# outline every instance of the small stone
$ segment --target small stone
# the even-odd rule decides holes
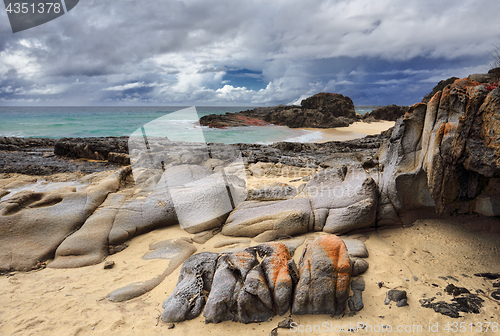
[[[496,290],[498,291],[494,291],[491,295],[491,297],[495,299],[496,300],[500,300],[500,290]]]
[[[171,323],[168,325],[168,329],[172,329],[175,328],[175,324]]]
[[[418,281],[419,280],[417,276],[413,276],[414,281]]]
[[[104,265],[104,269],[110,269],[114,267],[115,266],[115,262],[113,261],[106,261]]]
[[[290,318],[288,318],[278,323],[278,328],[290,329],[293,322],[294,321]]]
[[[278,331],[278,328],[274,328],[270,333],[269,336],[277,336],[278,334],[277,329]]]
[[[407,299],[405,299],[407,298],[403,299],[397,302],[396,306],[399,307],[407,306],[408,305],[407,303]]]
[[[385,300],[384,302],[387,306],[391,301],[398,302],[404,299],[407,299],[407,295],[406,291],[394,289],[387,291]]]

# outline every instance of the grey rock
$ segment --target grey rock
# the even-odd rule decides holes
[[[212,282],[214,275],[217,262],[218,254],[207,252],[202,252],[188,258],[184,263],[181,269],[178,281],[173,293],[165,300],[162,306],[164,310],[161,316],[162,321],[167,322],[177,322],[192,319],[198,316],[202,311],[206,301],[204,291],[210,291],[212,287]]]
[[[351,287],[353,294],[353,296],[349,298],[348,303],[349,309],[353,312],[357,312],[363,309],[364,305],[362,299],[362,293],[365,289],[365,283],[363,277],[359,277],[357,278],[351,282]]]
[[[350,259],[345,245],[341,239],[333,235],[326,235],[318,238],[307,246],[304,250],[299,263],[299,281],[296,287],[292,308],[292,314],[326,314],[339,315],[344,311],[349,294],[349,288],[351,269]]]
[[[243,203],[234,210],[228,218],[222,230],[222,234],[232,236],[255,237],[255,240],[260,242],[273,240],[282,237],[291,236],[304,233],[310,230],[313,221],[309,199],[302,197],[297,197],[293,199],[282,201],[256,202],[252,201],[247,201]]]

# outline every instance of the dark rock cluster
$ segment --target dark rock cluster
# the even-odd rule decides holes
[[[316,239],[305,248],[297,268],[286,246],[279,242],[271,242],[248,248],[240,252],[218,254],[205,252],[194,255],[183,264],[177,285],[173,292],[163,305],[164,311],[161,318],[165,322],[177,322],[191,319],[199,315],[205,306],[203,314],[207,323],[217,323],[228,320],[246,323],[266,321],[276,314],[282,315],[290,310],[294,314],[325,314],[338,315],[344,311],[349,295],[351,271],[351,262],[346,246],[337,236],[327,235]],[[357,308],[362,309],[362,302],[358,299]]]

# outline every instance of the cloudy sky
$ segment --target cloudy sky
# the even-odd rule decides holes
[[[79,4],[67,14],[48,23],[13,34],[5,10],[0,10],[0,105],[271,105],[297,103],[302,99],[318,92],[334,92],[350,96],[356,105],[409,105],[419,101],[441,80],[453,76],[464,77],[470,74],[487,72],[491,64],[491,53],[500,42],[500,0],[331,0],[257,0],[80,0]]]

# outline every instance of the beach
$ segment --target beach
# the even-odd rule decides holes
[[[0,178],[0,289],[0,335],[150,335],[158,334],[267,335],[321,334],[342,335],[353,332],[370,335],[387,332],[405,335],[460,333],[479,335],[498,333],[500,232],[495,154],[497,138],[491,138],[498,121],[487,122],[498,110],[498,90],[484,91],[478,83],[465,78],[437,93],[429,102],[415,104],[396,122],[356,122],[345,128],[300,130],[321,135],[317,142],[291,142],[223,144],[201,144],[148,137],[144,131],[141,145],[129,150],[127,137],[64,138],[60,139],[0,138],[3,163]],[[241,323],[241,316],[226,310],[245,308],[240,301],[222,301],[222,323],[206,323],[204,313],[191,315],[180,312],[174,319],[166,313],[172,302],[187,302],[187,310],[202,296],[207,300],[205,311],[226,292],[224,281],[233,277],[245,287],[226,286],[233,300],[251,296],[249,312],[259,311],[266,294],[278,291],[266,277],[273,257],[287,264],[281,270],[289,276],[289,297],[298,302],[297,292],[313,292],[307,280],[308,265],[322,252],[317,242],[335,241],[336,252],[327,256],[327,279],[339,279],[344,271],[348,282],[342,287],[331,280],[319,288],[320,309],[342,309],[340,314],[296,314],[291,302],[282,316],[277,314],[277,300],[270,304],[274,316],[266,319],[255,313],[255,323]],[[462,106],[463,116],[447,122],[435,117],[438,106],[449,106],[448,99],[464,103],[478,91],[484,104]],[[250,273],[242,272],[238,263],[226,260],[243,256],[237,253],[254,253],[255,263]],[[210,265],[209,256],[215,260],[212,271],[196,270],[195,274],[181,271],[195,259]],[[186,301],[192,286],[181,287],[191,276],[199,292]],[[480,105],[482,122],[466,128],[468,118],[475,117]],[[322,302],[321,290],[330,291],[340,299]],[[287,327],[275,329],[286,318],[291,318]],[[445,161],[441,153],[456,153]],[[456,111],[439,110],[451,116]],[[161,306],[172,294],[174,299]]]
[[[389,121],[385,121],[382,120],[378,121],[368,123],[360,121],[352,124],[347,127],[336,128],[322,129],[320,130],[322,138],[314,142],[322,143],[330,141],[342,141],[351,140],[363,137],[367,135],[375,135],[387,130],[394,126],[395,122]],[[304,130],[318,132],[318,129],[304,128]]]
[[[498,270],[500,238],[498,228],[494,229],[487,224],[471,229],[471,218],[463,220],[419,220],[412,227],[377,230],[361,233],[353,236],[364,241],[371,255],[366,259],[371,266],[364,275],[366,287],[363,297],[365,308],[353,316],[303,315],[290,316],[304,332],[282,329],[278,329],[278,335],[344,335],[348,332],[335,332],[335,327],[361,323],[379,328],[389,325],[394,329],[403,325],[410,332],[399,332],[400,335],[429,335],[429,325],[439,325],[439,334],[443,334],[447,323],[464,322],[468,335],[496,334],[492,332],[479,332],[479,323],[498,322],[499,305],[487,296],[492,290],[491,282],[474,276],[474,273]],[[149,245],[159,241],[180,237],[193,237],[176,226],[156,230],[132,239],[125,250],[107,258],[115,262],[115,267],[109,270],[103,269],[103,264],[73,269],[55,269],[49,268],[28,272],[12,272],[0,277],[0,294],[2,298],[0,334],[7,335],[186,335],[195,333],[214,335],[268,335],[276,325],[290,315],[276,316],[267,322],[247,324],[227,321],[217,324],[205,324],[202,315],[190,321],[175,323],[174,329],[169,329],[170,325],[159,320],[162,302],[173,292],[179,273],[179,268],[152,291],[130,301],[115,303],[105,298],[111,291],[133,282],[147,280],[163,272],[168,265],[168,260],[144,260],[140,258],[149,250]],[[438,314],[431,309],[420,307],[419,299],[434,297],[450,300],[451,296],[445,293],[444,289],[449,283],[475,290],[482,290],[485,302],[480,314],[465,314],[463,318],[454,319]],[[408,306],[396,307],[395,302],[385,306],[384,301],[387,290],[395,288],[408,291]],[[211,251],[218,252],[238,245],[234,244],[221,248],[214,248],[215,244],[229,239],[219,234],[202,245],[196,244],[197,252]],[[307,326],[321,325],[322,332],[305,332]],[[296,250],[294,258],[297,263],[305,244]],[[378,333],[359,328],[359,334],[374,335]],[[305,234],[306,241],[322,233]],[[239,246],[256,245],[253,240]],[[419,332],[416,326],[422,326],[424,332]]]

